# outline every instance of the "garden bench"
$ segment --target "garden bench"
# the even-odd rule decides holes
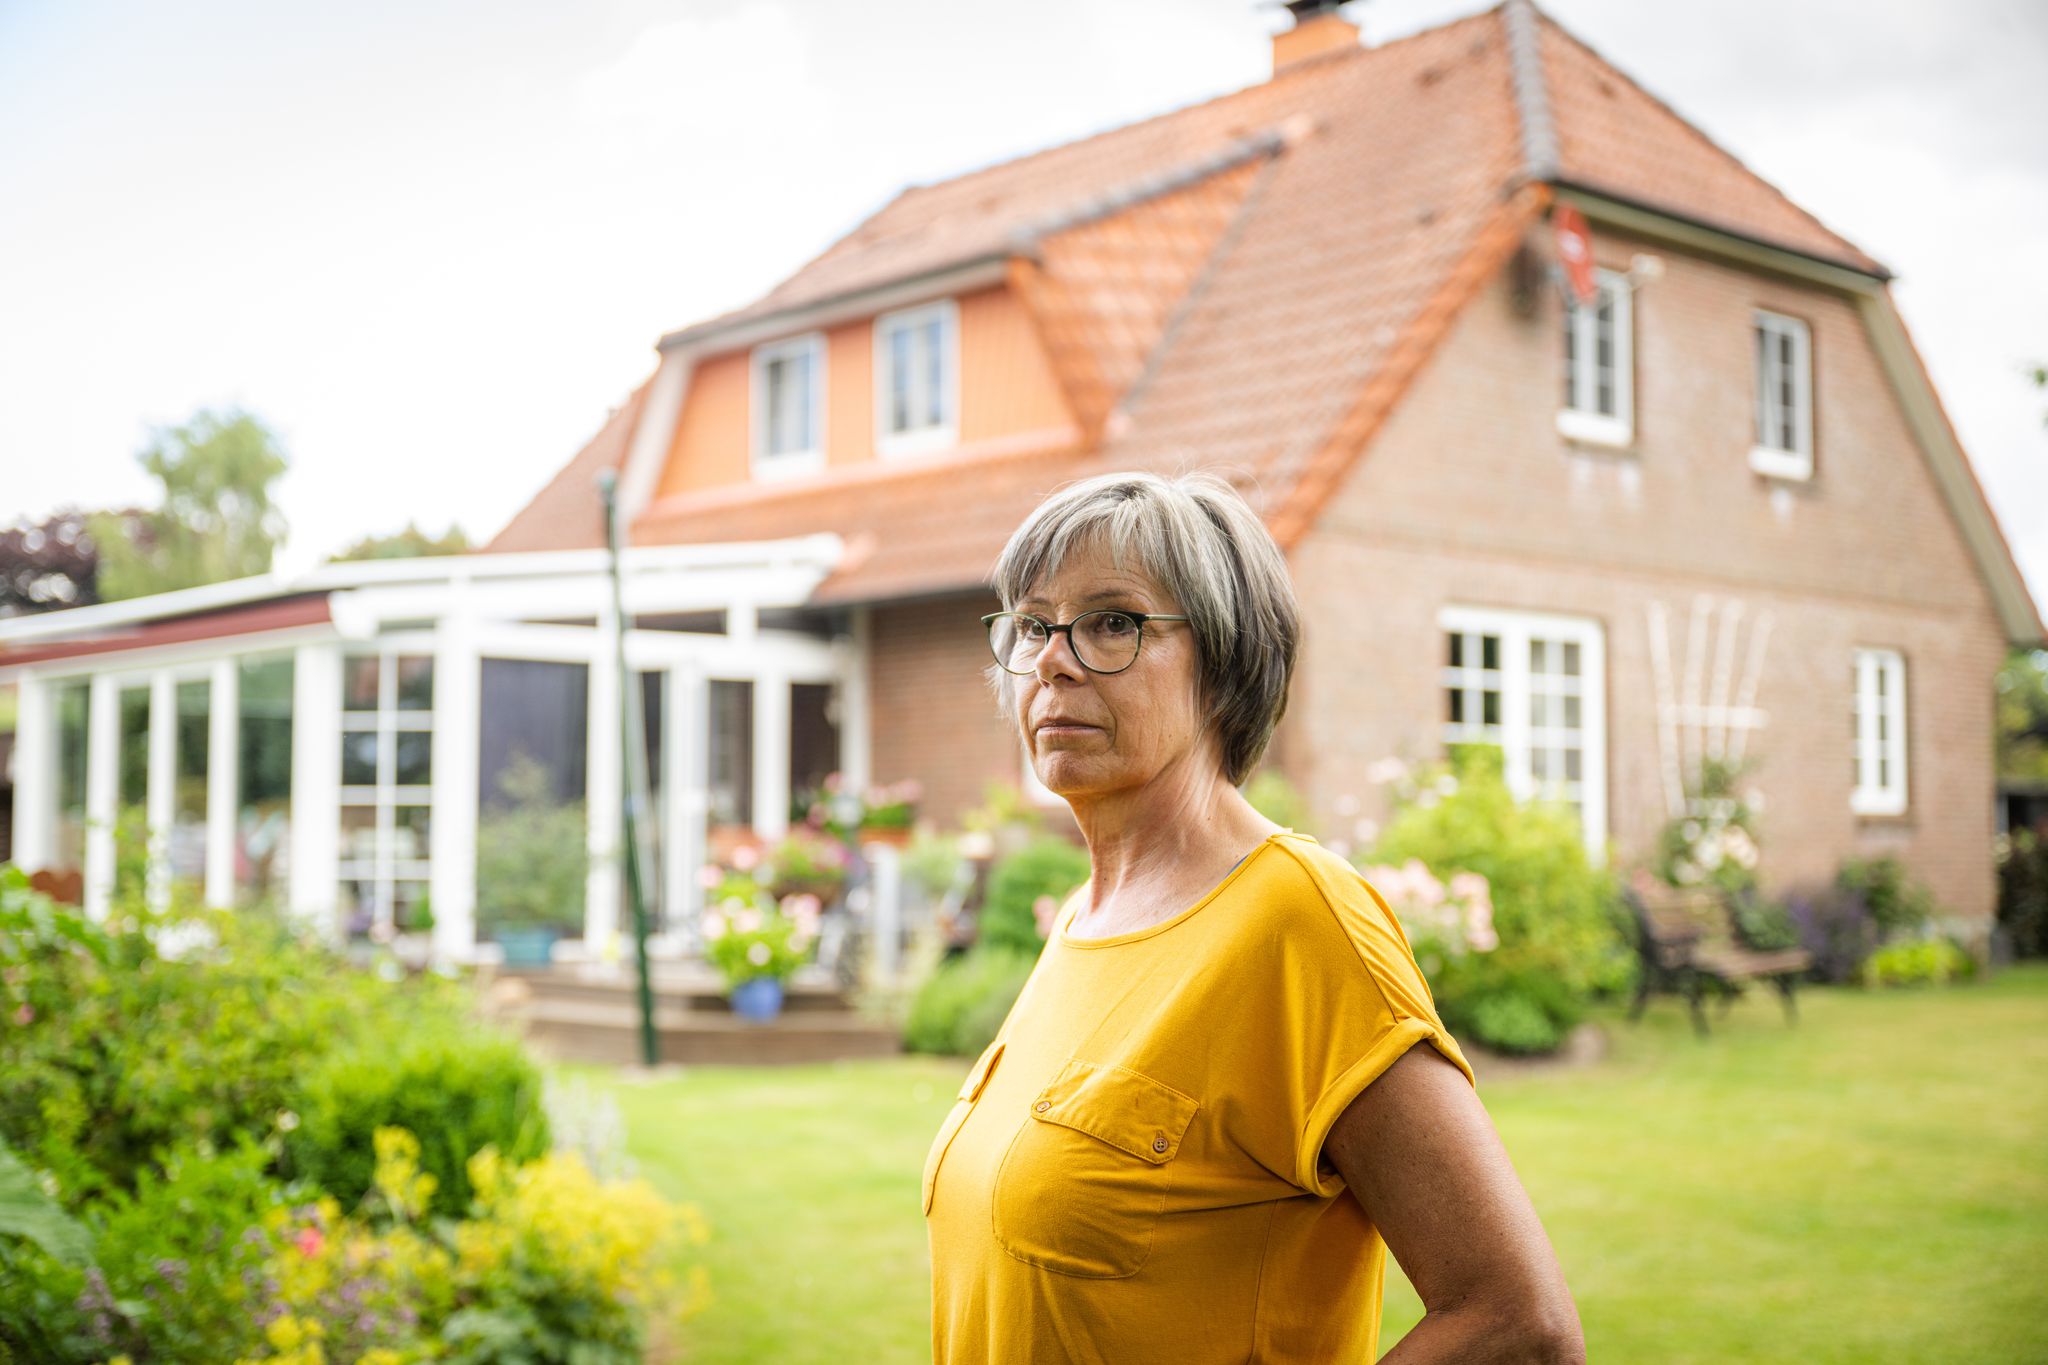
[[[1702,996],[1709,985],[1722,997],[1723,1014],[1750,981],[1767,980],[1779,991],[1788,1023],[1796,1023],[1795,985],[1812,965],[1812,955],[1803,948],[1760,950],[1743,947],[1736,935],[1733,908],[1719,891],[1675,889],[1642,877],[1622,893],[1634,925],[1641,972],[1629,1019],[1640,1019],[1651,993],[1681,994],[1687,999],[1697,1034],[1709,1033]]]

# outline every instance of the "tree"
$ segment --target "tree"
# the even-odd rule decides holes
[[[1996,676],[1997,754],[1996,772],[2001,778],[2048,780],[2048,650],[2013,649]]]
[[[97,588],[99,550],[88,528],[89,514],[69,507],[35,523],[23,522],[0,532],[0,618],[91,604],[100,601]]]
[[[409,520],[404,530],[394,534],[365,536],[331,557],[329,562],[380,560],[467,553],[473,546],[459,525],[451,523],[448,533],[436,539]]]
[[[273,433],[256,417],[235,407],[222,411],[202,409],[183,425],[159,428],[137,459],[164,488],[160,507],[137,514],[127,528],[112,513],[93,516],[90,529],[99,549],[98,590],[103,600],[112,601],[266,573],[287,526],[271,495],[271,484],[287,470],[287,459]]]

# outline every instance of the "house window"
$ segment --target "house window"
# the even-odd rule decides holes
[[[388,654],[347,655],[344,662],[340,855],[341,906],[350,934],[383,938],[413,925],[418,904],[426,897],[430,872],[428,839],[432,791],[433,663],[431,656]]]
[[[1751,454],[1751,466],[1762,473],[1797,479],[1811,478],[1813,444],[1810,336],[1807,324],[1799,319],[1760,311],[1754,315],[1754,444]]]
[[[950,299],[937,303],[877,317],[874,328],[878,450],[887,456],[947,448],[955,443],[957,428],[957,309]]]
[[[823,336],[812,334],[756,348],[753,354],[754,470],[757,477],[775,478],[815,471],[823,467],[825,360]]]
[[[1517,799],[1545,798],[1563,801],[1577,813],[1589,852],[1597,860],[1605,857],[1604,642],[1599,623],[1582,618],[1453,606],[1439,613],[1443,650],[1440,682],[1444,705],[1440,737],[1450,743],[1488,743],[1501,747],[1506,782]]]
[[[1626,277],[1614,271],[1597,271],[1595,300],[1582,306],[1568,290],[1564,316],[1564,394],[1557,421],[1560,432],[1575,440],[1625,447],[1632,442],[1632,296]]]
[[[1906,810],[1906,711],[1904,661],[1899,651],[1888,649],[1858,649],[1855,658],[1852,745],[1854,784],[1851,800],[1852,811],[1866,815],[1897,815]]]

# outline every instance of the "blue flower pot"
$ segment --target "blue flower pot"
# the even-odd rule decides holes
[[[495,935],[503,953],[504,966],[513,967],[544,967],[551,964],[553,947],[559,936],[554,929],[508,929],[499,929]]]
[[[729,1001],[734,1012],[746,1018],[763,1021],[775,1019],[781,1011],[783,999],[783,982],[773,977],[757,977],[737,984],[730,990]]]

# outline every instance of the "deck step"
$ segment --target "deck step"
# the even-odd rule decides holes
[[[788,1010],[771,1021],[754,1021],[730,1012],[686,1009],[670,1002],[658,1002],[654,1019],[661,1062],[689,1064],[774,1065],[893,1055],[900,1051],[900,1039],[894,1027],[845,1009],[813,1008]],[[538,998],[508,1012],[508,1019],[537,1050],[556,1059],[630,1064],[640,1061],[639,1016],[632,1001]]]

